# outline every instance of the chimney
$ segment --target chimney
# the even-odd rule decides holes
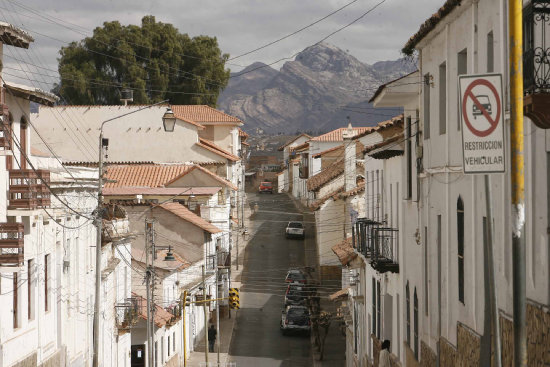
[[[347,129],[343,131],[344,154],[345,159],[344,166],[345,191],[348,191],[356,187],[356,141],[352,139],[354,135],[354,131],[352,127],[351,123],[349,123]]]

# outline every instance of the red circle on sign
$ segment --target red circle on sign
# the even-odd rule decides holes
[[[485,79],[478,79],[473,82],[467,87],[463,97],[462,106],[462,113],[465,123],[470,131],[475,135],[479,137],[483,137],[487,136],[493,132],[496,128],[500,119],[501,109],[501,102],[497,91],[493,84]],[[496,119],[492,119],[484,108],[475,97],[472,92],[473,88],[480,85],[483,85],[490,89],[490,91],[494,94],[497,104],[497,112]],[[471,123],[468,118],[467,113],[466,103],[468,98],[472,98],[491,126],[485,130],[479,130],[473,127]]]

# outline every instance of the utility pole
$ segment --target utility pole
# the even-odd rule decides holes
[[[514,337],[514,367],[523,367],[527,365],[526,320],[526,276],[524,228],[525,224],[524,181],[524,149],[523,126],[523,77],[522,52],[523,0],[509,0],[509,33],[510,41],[509,45],[510,53],[510,107],[511,129],[511,188],[512,210],[512,248],[513,270],[513,315]]]
[[[216,249],[216,270],[215,275],[216,281],[215,279],[216,289],[216,323],[217,337],[216,341],[217,347],[217,363],[219,367],[220,365],[220,334],[219,325],[220,327],[219,320],[219,285],[219,262],[218,258],[219,254],[219,250],[217,246]]]
[[[147,330],[148,358],[149,366],[154,366],[153,353],[153,348],[154,338],[152,332],[150,319],[151,321],[151,314],[152,307],[151,296],[151,272],[152,270],[149,264],[149,249],[150,233],[153,227],[153,222],[146,219],[145,226],[145,244],[146,266],[146,289],[147,311],[147,324],[146,322]]]
[[[187,354],[186,350],[187,344],[186,321],[186,315],[187,295],[188,293],[186,289],[182,294],[182,302],[181,300],[182,307],[182,312],[183,330],[182,334],[183,346],[183,363],[184,367],[187,367]]]
[[[93,359],[92,363],[93,367],[99,367],[99,346],[100,324],[100,319],[99,315],[100,311],[101,291],[101,261],[103,221],[103,199],[102,195],[103,175],[103,145],[104,147],[103,131],[100,129],[99,146],[99,159],[98,164],[99,168],[98,187],[97,210],[96,227],[97,231],[96,238],[96,249],[95,280],[95,298],[93,322]]]
[[[205,345],[205,360],[207,366],[208,364],[208,355],[209,351],[208,336],[208,320],[207,311],[206,292],[205,271],[205,267],[206,266],[202,265],[202,269],[203,289],[203,305],[205,333],[204,337]]]

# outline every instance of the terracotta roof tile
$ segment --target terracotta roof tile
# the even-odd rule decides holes
[[[320,206],[328,200],[332,198],[337,200],[337,196],[339,193],[344,191],[344,186],[342,186],[337,189],[326,195],[320,198],[311,204],[310,207],[312,210],[316,210],[320,208]]]
[[[315,137],[310,140],[314,141],[331,142],[339,141],[343,141],[343,132],[349,128],[345,128],[341,128],[334,130],[322,135]],[[361,134],[374,128],[372,127],[351,127],[354,131],[354,135]]]
[[[193,121],[200,124],[205,123],[227,125],[225,124],[238,125],[243,124],[242,120],[206,105],[172,105],[171,107],[176,117],[186,120]]]
[[[313,158],[319,158],[328,153],[333,152],[339,150],[343,150],[344,145],[340,145],[336,146],[321,152],[314,155],[313,154]]]
[[[196,169],[210,176],[216,180],[221,184],[235,190],[239,189],[229,181],[215,174],[199,165],[194,165],[192,169],[182,173],[180,176],[175,177],[171,180],[165,183],[165,186],[167,186],[189,173],[195,169]]]
[[[168,182],[178,177],[194,168],[194,165],[186,165],[182,164],[172,165],[149,164],[139,165],[123,165],[111,165],[107,167],[105,175],[107,179],[117,181],[115,182],[105,182],[105,188],[124,187],[162,187]]]
[[[307,181],[307,191],[317,191],[324,185],[340,175],[344,173],[344,159],[340,159],[329,166],[317,174],[311,177]]]
[[[400,114],[388,120],[380,122],[370,130],[354,136],[354,139],[356,139],[367,135],[376,132],[382,131],[388,129],[392,127],[403,127],[404,121],[404,115]]]
[[[170,323],[170,322],[174,316],[169,312],[155,303],[154,304],[155,309],[154,316],[154,321],[156,326],[160,328]],[[147,302],[145,298],[141,296],[134,292],[132,292],[132,297],[137,300],[138,308],[138,314],[141,319],[147,320]]]
[[[156,187],[152,188],[146,187],[111,187],[109,188],[104,188],[103,195],[108,196],[141,195],[168,196],[172,196],[180,194],[182,196],[192,195],[201,196],[210,196],[215,194],[220,191],[220,187],[189,187],[185,188],[179,187]]]
[[[201,147],[211,151],[227,159],[235,162],[240,160],[240,158],[225,150],[215,144],[211,141],[206,139],[200,138],[199,137],[199,142],[195,144]]]
[[[359,193],[364,191],[365,189],[365,181],[361,182],[354,188],[340,194],[339,193],[339,197],[343,199],[344,198],[350,197],[358,194]]]
[[[393,136],[379,143],[366,147],[363,151],[363,153],[371,155],[376,159],[385,159],[390,158],[394,156],[403,154],[403,149],[402,145],[404,138],[402,133]],[[385,147],[385,149],[380,149]]]
[[[345,266],[351,261],[357,257],[357,255],[353,248],[352,241],[352,237],[348,237],[347,239],[336,245],[331,248],[336,255],[339,259],[341,263]]]
[[[245,131],[240,128],[238,129],[239,133],[240,138],[241,137],[248,138],[249,136],[249,134],[245,132]]]
[[[407,42],[404,46],[402,50],[405,55],[411,55],[413,52],[416,45],[430,32],[436,27],[439,22],[458,6],[460,6],[462,0],[447,0],[439,10],[435,13],[421,25],[419,29]]]
[[[195,214],[181,204],[172,202],[169,202],[158,205],[162,208],[183,219],[188,222],[193,224],[212,234],[222,232],[219,228],[207,221],[201,217]]]

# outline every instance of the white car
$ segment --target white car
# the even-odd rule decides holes
[[[287,238],[294,237],[298,237],[302,239],[306,238],[305,237],[305,231],[302,222],[292,221],[288,223],[285,231],[286,237]]]

